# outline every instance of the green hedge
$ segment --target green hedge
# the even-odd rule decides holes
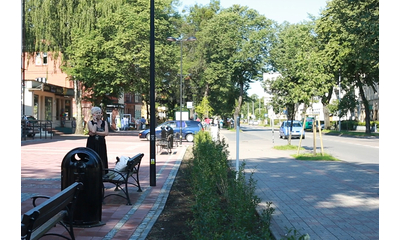
[[[341,121],[341,130],[356,130],[356,127],[359,126],[366,126],[366,122],[361,122],[354,120],[343,120],[345,121]],[[375,123],[378,129],[379,127],[379,121],[370,121],[370,126],[373,127],[375,126]],[[331,121],[331,125],[333,126],[337,126],[338,125],[338,121]]]
[[[267,203],[268,207],[260,216],[255,209],[261,200],[255,195],[256,182],[251,174],[246,182],[244,170],[245,163],[242,164],[237,174],[230,165],[228,159],[229,152],[227,150],[228,145],[223,141],[213,142],[209,132],[205,131],[195,135],[193,154],[193,158],[190,162],[190,168],[191,176],[190,181],[195,200],[193,207],[194,220],[189,223],[193,229],[191,237],[195,239],[270,239],[269,224],[273,209],[269,207],[271,203]]]

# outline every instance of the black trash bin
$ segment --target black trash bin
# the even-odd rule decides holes
[[[73,215],[73,225],[79,227],[94,227],[104,225],[101,221],[102,209],[103,187],[102,179],[103,171],[103,164],[101,159],[95,151],[89,148],[79,147],[72,150],[66,154],[62,162],[61,168],[61,188],[62,190],[66,188],[74,182],[83,182],[83,188],[78,196],[76,206]]]
[[[167,132],[166,127],[161,127],[161,140],[166,140],[167,138]]]

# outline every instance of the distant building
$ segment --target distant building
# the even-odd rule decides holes
[[[371,111],[371,120],[379,120],[379,85],[376,86],[377,91],[375,94],[371,87],[363,87],[366,97],[369,102],[369,111]],[[342,118],[342,120],[357,120],[363,122],[365,121],[365,110],[359,95],[359,89],[356,88],[355,91],[356,99],[358,102],[357,108],[352,112],[348,112],[346,117]],[[273,96],[272,92],[268,88],[264,95],[264,103],[268,108],[268,116],[277,119],[286,119],[286,115],[284,113],[284,109],[274,110],[270,104]],[[314,114],[318,115],[320,120],[324,121],[323,106],[319,97],[314,97],[316,102],[306,109],[306,114]],[[263,81],[269,80],[270,81],[276,80],[282,74],[275,72],[271,72],[267,73],[263,73]],[[296,120],[301,120],[303,112],[304,104],[299,104],[295,117]],[[338,98],[339,89],[336,87],[333,92],[332,97],[330,101],[332,102]],[[335,121],[339,120],[338,116],[332,116],[331,120]],[[342,90],[339,96],[343,97],[346,92]]]
[[[61,119],[64,118],[65,122],[65,127],[72,127],[72,118],[77,116],[76,103],[74,97],[74,84],[61,69],[61,56],[54,60],[52,53],[38,52],[31,56],[25,55],[22,72],[21,83],[21,115],[30,115],[39,120],[46,120],[51,121],[53,127],[57,127],[61,125]],[[119,115],[121,118],[129,116],[129,120],[142,117],[142,99],[140,94],[125,93],[124,96],[118,99],[115,98],[112,104],[106,106],[106,111],[110,125],[115,127],[115,116]],[[90,111],[92,106],[90,102],[82,101],[82,116],[85,123],[90,119],[91,115]]]

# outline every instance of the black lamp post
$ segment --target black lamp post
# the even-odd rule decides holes
[[[173,37],[168,37],[167,40],[169,41],[176,42],[180,42],[180,146],[182,146],[182,122],[183,124],[182,117],[182,73],[182,42],[185,41],[194,41],[198,40],[194,37],[190,37],[186,39],[182,39],[182,37],[178,39],[177,39]]]
[[[150,186],[156,186],[156,160],[155,127],[156,118],[155,117],[155,23],[154,25],[155,7],[154,0],[150,0],[150,137]]]

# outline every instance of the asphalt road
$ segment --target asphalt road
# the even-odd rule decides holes
[[[378,166],[379,162],[379,138],[362,138],[339,136],[322,135],[322,141],[324,152],[329,154],[343,161],[365,165],[369,167],[374,167],[374,170],[379,172]],[[279,139],[279,130],[275,128],[273,136],[271,128],[248,126],[242,127],[243,133],[239,136],[244,140],[251,140],[258,139],[261,141],[268,141],[276,145],[283,145],[287,144],[288,139]],[[313,132],[306,132],[306,138],[301,140],[301,146],[307,150],[313,151]],[[316,144],[317,152],[321,152],[321,139],[318,132],[316,135]],[[292,145],[299,146],[299,139],[292,139]]]

